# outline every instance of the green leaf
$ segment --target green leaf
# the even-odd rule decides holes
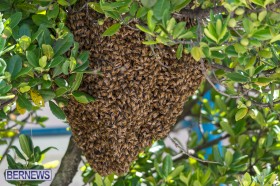
[[[31,31],[32,31],[30,27],[30,25],[26,24],[22,24],[19,29],[19,33],[18,36],[19,38],[25,35],[26,36],[30,37],[31,39]]]
[[[221,111],[225,111],[226,112],[227,111],[227,107],[225,103],[221,98],[220,95],[215,95],[215,103],[218,107],[220,110]]]
[[[208,185],[206,183],[208,182],[210,177],[212,174],[212,172],[210,168],[208,168],[206,172],[204,174],[201,180],[200,181],[202,185]]]
[[[86,104],[90,102],[95,101],[95,99],[89,95],[85,93],[77,91],[76,91],[72,93],[74,97],[78,102]]]
[[[144,7],[140,7],[137,12],[136,14],[136,18],[140,18],[146,15],[149,9],[148,9]]]
[[[26,75],[30,72],[32,72],[30,71],[34,68],[30,67],[26,67],[22,68],[20,72],[19,72],[15,78],[16,78]]]
[[[54,52],[52,47],[51,46],[51,45],[42,44],[42,47],[43,53],[46,57],[47,55],[48,60],[51,60],[54,55]]]
[[[33,144],[31,138],[29,136],[22,134],[19,136],[19,140],[20,146],[22,150],[27,156],[29,158],[31,158],[33,151]]]
[[[18,12],[10,16],[9,21],[10,19],[9,27],[12,29],[16,26],[18,25],[22,18],[22,13],[20,12]]]
[[[89,1],[88,6],[94,10],[99,13],[104,14],[104,12],[100,6],[100,3],[94,2],[90,2]]]
[[[41,68],[45,68],[47,64],[47,56],[42,56],[39,60],[39,65]]]
[[[151,8],[152,7],[156,4],[157,0],[141,0],[142,5],[147,8]]]
[[[264,7],[264,1],[262,0],[251,0],[254,4]]]
[[[231,80],[237,82],[248,82],[249,80],[249,78],[241,74],[236,72],[231,72],[233,73],[227,73],[226,76]]]
[[[258,53],[260,57],[267,58],[268,59],[273,57],[273,55],[271,51],[264,50],[260,50]]]
[[[213,145],[213,156],[215,161],[221,163],[222,165],[223,161],[223,160],[220,153],[218,148],[216,144],[214,147]]]
[[[18,167],[16,163],[12,157],[11,155],[7,154],[6,158],[7,156],[7,161],[10,168],[13,169],[18,169]]]
[[[189,185],[190,180],[191,176],[191,173],[189,173],[188,177],[184,176],[184,175],[182,172],[179,177],[180,181],[182,181],[185,185]]]
[[[55,98],[56,96],[56,95],[52,90],[42,89],[38,91],[40,92],[39,93],[43,98],[45,102],[49,101]]]
[[[101,176],[97,173],[95,175],[94,183],[98,186],[103,186],[103,181]]]
[[[55,147],[51,147],[53,146],[49,147],[45,149],[40,152],[40,155],[42,155],[49,151],[49,150],[54,149],[59,150]]]
[[[178,60],[181,59],[183,51],[183,46],[184,45],[180,44],[179,45],[176,52],[176,57]]]
[[[164,159],[163,161],[163,165],[162,167],[164,176],[167,177],[172,170],[173,163],[172,161],[172,157],[168,154],[167,154]]]
[[[70,4],[65,0],[57,0],[58,4],[62,5],[63,6],[70,6]]]
[[[68,89],[64,87],[60,87],[56,89],[55,93],[57,97],[59,97],[65,94],[68,90]]]
[[[238,110],[235,116],[235,120],[238,121],[244,118],[248,112],[248,108],[242,108]]]
[[[241,54],[245,54],[243,53],[247,52],[247,48],[242,45],[238,43],[236,43],[233,45],[236,52]]]
[[[6,43],[6,39],[2,37],[0,37],[0,56],[1,56],[1,52],[3,51]],[[0,30],[1,31],[1,30]],[[0,33],[1,33],[1,32]]]
[[[180,22],[177,24],[176,25],[173,30],[173,33],[172,34],[174,39],[177,39],[180,35],[184,33],[186,25],[186,22]]]
[[[26,1],[26,2],[21,1],[21,4],[19,1],[14,5],[17,9],[21,9],[24,13],[37,13],[35,12],[39,10],[38,9],[36,5],[34,4],[32,4]]]
[[[35,53],[32,51],[26,51],[26,57],[28,61],[28,64],[32,66],[33,67],[38,67],[39,65],[39,60]]]
[[[102,35],[103,36],[111,36],[118,32],[121,26],[121,24],[119,23],[115,23],[117,24],[114,24],[107,29]]]
[[[65,114],[61,109],[61,108],[57,106],[54,102],[50,101],[49,100],[49,105],[52,113],[59,119],[64,120],[66,118]]]
[[[23,36],[19,39],[19,44],[20,46],[24,51],[30,46],[31,42],[31,38],[25,35]]]
[[[45,27],[49,28],[53,27],[53,24],[51,20],[48,20],[47,16],[45,15],[39,14],[35,14],[37,15],[33,15],[32,18],[33,22],[38,26],[44,25]]]
[[[148,28],[153,32],[155,28],[156,24],[155,20],[153,18],[153,11],[151,10],[149,10],[147,14],[147,20]]]
[[[165,10],[169,10],[170,8],[170,1],[168,0],[159,0],[161,1],[157,1],[157,2],[154,6],[152,10],[153,10],[154,14],[154,16],[157,20],[161,20],[163,16],[163,14]]]
[[[264,29],[257,30],[252,36],[252,37],[262,41],[271,39],[272,37],[271,32],[270,34],[270,29],[268,28],[262,28]]]
[[[12,7],[13,1],[7,0],[3,0],[0,4],[0,11],[4,11],[10,9]]]
[[[79,43],[78,42],[74,42],[74,45],[71,51],[71,57],[75,57],[73,58],[77,57],[77,55],[79,51],[78,52],[79,48]]]
[[[232,128],[229,124],[229,123],[225,121],[221,121],[220,124],[221,128],[225,131],[232,136],[235,136],[235,134]]]
[[[272,43],[280,40],[280,34],[277,35],[272,37],[272,40],[271,38],[270,43]]]
[[[202,57],[203,52],[202,51],[200,47],[193,47],[191,50],[191,54],[193,58],[197,61],[199,61]]]
[[[154,162],[155,171],[156,170],[158,174],[162,179],[164,176],[162,171],[159,167],[159,165],[156,159]]]
[[[1,75],[5,72],[7,65],[5,61],[1,58],[0,59],[0,75]]]
[[[16,77],[17,74],[21,71],[22,67],[22,61],[21,57],[17,55],[13,55],[10,59],[7,65],[7,71],[10,72],[12,78]]]
[[[11,149],[14,149],[18,157],[24,160],[26,160],[26,158],[24,156],[16,146],[11,146]]]
[[[23,96],[25,95],[18,95],[17,103],[18,103],[20,107],[27,109],[28,111],[32,110],[32,105],[30,101]]]
[[[76,73],[75,76],[75,78],[72,85],[71,86],[71,91],[74,91],[78,89],[82,81],[83,75],[83,73]]]
[[[49,62],[48,68],[53,68],[57,66],[66,61],[66,58],[65,58],[61,56],[56,56],[58,57],[53,58],[50,63]]]
[[[184,165],[181,165],[177,167],[168,175],[167,180],[170,180],[177,177],[184,169]]]
[[[140,30],[150,35],[155,36],[154,33],[149,30],[149,29],[138,24],[136,24],[136,27]]]
[[[191,1],[192,0],[184,0],[182,3],[175,6],[174,11],[179,11],[183,8],[187,6]]]
[[[131,16],[135,16],[136,13],[139,7],[137,2],[133,2],[131,5],[129,12]]]
[[[57,17],[59,13],[59,5],[55,3],[54,5],[53,3],[53,6],[49,8],[48,12],[47,10],[47,15],[48,19],[54,18],[58,18]]]
[[[55,42],[54,48],[55,56],[58,56],[63,54],[67,52],[73,44],[74,42],[73,36],[72,34],[68,34],[62,39],[60,39]]]

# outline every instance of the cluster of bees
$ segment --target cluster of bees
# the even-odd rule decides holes
[[[70,100],[68,105],[65,110],[75,140],[77,144],[82,150],[89,163],[95,171],[102,175],[106,175],[113,173],[120,175],[128,171],[132,162],[137,159],[137,155],[146,147],[151,145],[153,141],[163,138],[169,133],[170,129],[175,123],[182,110],[184,103],[190,95],[192,95],[201,83],[203,76],[198,63],[189,55],[185,55],[179,60],[176,59],[175,48],[162,45],[152,47],[141,44],[145,39],[145,34],[139,31],[123,26],[118,33],[110,37],[102,37],[101,34],[110,26],[115,22],[107,18],[103,25],[99,25],[95,22],[103,16],[90,10],[80,12],[70,11],[68,17],[68,26],[74,35],[75,39],[80,45],[80,50],[90,50],[90,68],[93,70],[100,70],[103,75],[97,75],[89,74],[85,75],[81,86],[79,90],[87,93],[96,98],[96,101],[88,104],[81,104],[73,99]]]

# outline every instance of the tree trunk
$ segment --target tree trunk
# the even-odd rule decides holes
[[[80,163],[81,159],[81,151],[76,145],[73,140],[73,136],[72,135],[69,141],[68,147],[66,152],[62,159],[60,166],[51,184],[51,186],[66,186],[70,184],[77,171],[79,163]]]

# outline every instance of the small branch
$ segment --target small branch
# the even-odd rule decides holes
[[[218,69],[225,70],[223,71],[230,72],[234,72],[234,69],[229,68],[223,65],[222,65],[211,63],[210,65],[212,68],[217,70]]]
[[[19,133],[17,135],[13,136],[6,149],[3,155],[2,156],[1,161],[0,159],[0,164],[1,164],[3,160],[4,160],[6,156],[9,152],[10,148],[13,144],[16,138],[19,136],[20,132],[24,127],[24,125],[22,125],[19,129]]]
[[[227,134],[225,135],[220,137],[214,140],[208,142],[196,147],[197,148],[192,149],[196,152],[197,152],[204,149],[212,146],[217,144],[221,141],[229,137],[231,135]],[[173,161],[180,161],[180,160],[188,158],[188,156],[183,153],[176,155],[173,159]]]
[[[14,98],[7,100],[3,102],[1,102],[0,109],[1,110],[6,106],[10,104],[11,103],[12,103],[17,100],[17,96],[14,97]]]
[[[225,139],[229,137],[231,135],[227,134],[225,135],[220,137],[214,140],[208,142],[199,146],[198,146],[194,149],[196,152],[206,148],[210,147],[219,143],[220,141]]]
[[[205,69],[204,61],[202,60],[200,60],[202,69],[201,69],[205,77],[205,78],[209,83],[216,91],[222,95],[226,96],[227,97],[235,99],[240,98],[240,96],[236,96],[227,94],[226,93],[219,90],[214,84],[209,77],[206,72],[206,67]]]
[[[17,135],[13,136],[11,140],[8,145],[8,146],[5,151],[3,155],[2,156],[1,160],[0,161],[0,165],[4,159],[9,152],[10,148],[13,144],[16,138],[17,138],[24,127],[24,125],[20,125],[22,126],[19,128],[19,133]],[[29,115],[25,117],[21,122],[25,122],[30,118],[33,113],[32,111],[31,113],[27,114]]]
[[[168,135],[168,137],[175,145],[175,146],[181,150],[183,154],[187,155],[187,156],[192,158],[198,161],[199,162],[206,164],[217,164],[222,165],[221,163],[212,161],[204,160],[201,159],[189,153],[185,150],[183,148],[178,142]]]
[[[81,151],[76,145],[73,140],[73,139],[72,135],[69,141],[68,147],[63,157],[59,168],[51,184],[51,186],[65,186],[70,184],[77,171],[79,164],[81,160]]]

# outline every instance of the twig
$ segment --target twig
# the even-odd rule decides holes
[[[224,135],[214,140],[208,142],[199,146],[198,146],[194,149],[196,152],[201,150],[212,146],[219,143],[220,141],[225,139],[229,137],[231,135],[227,134],[225,135]]]
[[[1,132],[7,131],[17,126],[19,124],[15,124],[9,127],[4,129],[0,129],[0,133]]]
[[[210,66],[215,69],[219,69],[223,70],[227,72],[234,72],[234,69],[229,68],[223,65],[222,65],[211,63]]]
[[[11,103],[13,103],[16,99],[17,101],[17,96],[14,97],[14,98],[7,100],[1,103],[0,108],[1,111],[3,108]]]
[[[197,148],[192,149],[196,152],[200,151],[201,150],[212,146],[219,143],[221,141],[229,137],[231,135],[227,134],[225,135],[220,137],[214,140],[208,142],[196,147]],[[175,156],[174,155],[173,161],[179,161],[188,157],[189,156],[187,156],[183,153],[181,153],[179,154]]]
[[[17,135],[13,136],[6,149],[3,155],[2,156],[1,160],[0,161],[0,165],[4,159],[9,152],[10,148],[13,144],[15,140],[19,135],[21,131],[24,127],[24,125],[20,125],[22,126],[19,128],[19,133]],[[27,114],[29,115],[25,117],[22,121],[22,122],[26,122],[31,116],[33,113],[32,111],[31,113]]]
[[[178,142],[168,135],[168,137],[175,145],[175,146],[181,150],[183,154],[187,155],[187,156],[192,158],[202,163],[213,164],[217,164],[222,165],[221,163],[212,161],[204,160],[201,159],[197,157],[192,155],[192,154],[189,153],[185,150],[183,148]]]
[[[210,79],[206,73],[204,71],[203,73],[206,79],[209,83],[215,90],[216,91],[222,95],[230,98],[235,99],[240,98],[240,96],[236,96],[227,94],[224,92],[219,90]]]

